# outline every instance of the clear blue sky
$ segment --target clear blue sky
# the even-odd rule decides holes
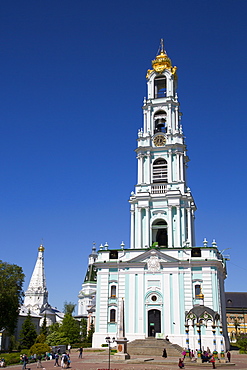
[[[50,303],[62,309],[65,300],[77,303],[77,295],[85,276],[88,257],[94,240],[97,246],[107,241],[111,248],[118,248],[122,240],[129,245],[129,209],[128,198],[136,183],[136,162],[134,150],[136,146],[137,130],[142,127],[142,104],[146,91],[145,74],[157,52],[160,38],[164,37],[166,50],[174,65],[178,66],[179,96],[189,157],[188,182],[197,204],[196,221],[197,245],[201,245],[204,237],[210,242],[215,238],[220,250],[229,249],[231,260],[228,264],[227,291],[246,291],[247,268],[246,217],[247,200],[245,195],[247,178],[246,145],[247,136],[246,119],[247,52],[246,48],[247,26],[247,2],[243,0],[181,0],[133,1],[31,0],[1,0],[0,5],[0,61],[0,101],[1,211],[0,256],[2,260],[22,266],[26,277],[24,289],[26,289],[37,257],[37,250],[42,238],[45,248],[45,266]]]

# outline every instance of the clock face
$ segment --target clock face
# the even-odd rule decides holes
[[[164,135],[157,135],[153,140],[155,146],[160,147],[160,146],[164,146],[166,142],[166,139]]]

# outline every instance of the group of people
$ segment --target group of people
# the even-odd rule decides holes
[[[70,356],[69,351],[70,353],[70,348],[68,353],[64,352],[61,356],[61,363],[59,366],[60,352],[61,351],[57,351],[55,354],[53,353],[50,355],[48,357],[47,353],[44,357],[45,360],[51,359],[55,359],[54,367],[69,368],[71,363]],[[27,365],[29,360],[26,354],[24,354],[20,356],[20,359],[22,362],[23,363],[22,370],[26,370],[27,369],[26,366]],[[31,357],[36,361],[37,361],[37,368],[43,368],[42,362],[42,355],[40,355],[36,356],[36,354]],[[0,361],[0,366],[2,366]]]

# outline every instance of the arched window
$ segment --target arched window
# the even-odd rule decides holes
[[[166,78],[165,76],[162,76],[155,78],[154,83],[154,91],[155,95],[154,98],[161,98],[166,97],[166,93],[167,83]]]
[[[159,244],[157,245],[160,247],[168,247],[168,239],[167,228],[167,224],[165,220],[157,220],[153,223],[152,228],[152,242],[155,243],[155,242]]]
[[[156,112],[153,118],[154,120],[154,134],[161,132],[166,133],[167,131],[166,123],[167,115],[165,111],[160,110]]]
[[[111,291],[110,296],[114,298],[116,297],[116,286],[114,285],[111,286]]]
[[[153,183],[166,183],[168,182],[167,169],[167,163],[165,159],[159,158],[160,159],[156,159],[153,164]]]
[[[116,322],[116,310],[115,309],[111,309],[110,312],[110,322]]]

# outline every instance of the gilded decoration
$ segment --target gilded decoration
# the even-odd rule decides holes
[[[176,78],[176,72],[177,68],[175,65],[173,68],[171,60],[167,55],[164,49],[163,48],[163,39],[162,41],[160,54],[155,57],[157,58],[152,61],[152,65],[153,69],[152,70],[148,69],[147,71],[146,78],[149,78],[150,74],[154,71],[158,73],[162,73],[165,70],[169,70]]]
[[[39,248],[38,247],[38,251],[39,251],[43,252],[45,249],[42,244],[41,244]]]

